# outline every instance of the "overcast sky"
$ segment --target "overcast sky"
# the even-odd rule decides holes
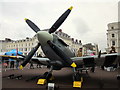
[[[2,0],[0,3],[0,39],[9,38],[16,40],[17,39],[22,39],[28,37],[33,37],[35,34],[35,32],[31,30],[31,28],[25,23],[24,18],[28,18],[38,25],[41,30],[50,28],[54,22],[58,19],[60,15],[64,12],[71,6],[73,6],[73,9],[68,17],[65,21],[60,27],[59,29],[63,29],[62,30],[73,38],[81,40],[83,44],[90,43],[96,43],[98,44],[100,49],[105,50],[103,49],[107,47],[107,37],[106,35],[108,27],[107,26],[108,23],[117,22],[118,20],[118,0],[72,0],[26,0],[26,3],[25,0]]]

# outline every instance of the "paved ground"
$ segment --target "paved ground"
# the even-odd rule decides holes
[[[31,88],[31,89],[35,88],[33,89],[45,90],[47,85],[41,86],[42,85],[37,85],[37,80],[35,80],[27,82],[26,80],[34,76],[41,75],[45,72],[49,70],[45,68],[35,69],[29,69],[25,68],[24,70],[6,70],[8,71],[3,70],[2,73],[2,77],[9,76],[7,75],[13,74],[17,76],[18,75],[23,75],[23,76],[22,80],[10,79],[6,78],[2,78],[2,86],[3,90],[8,90],[3,88],[8,88],[12,90],[13,90],[17,88],[22,88],[26,89]],[[98,68],[97,67],[95,73],[93,73],[89,72],[89,75],[86,75],[84,71],[82,75],[84,78],[82,88],[85,89],[98,89],[102,87],[103,88],[107,89],[109,88],[111,90],[111,89],[115,90],[119,88],[120,88],[120,80],[119,82],[116,78],[116,74],[117,76],[118,72],[117,70],[113,72],[111,72],[103,71]],[[70,90],[75,90],[73,89],[77,90],[74,88],[72,88],[72,70],[69,68],[63,68],[62,70],[58,71],[54,71],[53,74],[55,78],[55,84],[60,86],[59,90],[65,90],[69,89]]]

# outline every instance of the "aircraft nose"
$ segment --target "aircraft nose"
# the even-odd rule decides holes
[[[37,31],[37,35],[38,41],[39,41],[41,45],[47,44],[47,41],[50,41],[48,40],[52,41],[53,39],[53,35],[48,33],[49,32],[43,31],[39,31],[38,33]]]

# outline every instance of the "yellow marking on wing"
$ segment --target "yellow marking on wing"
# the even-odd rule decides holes
[[[17,56],[12,56],[4,55],[0,55],[2,57],[6,57],[10,58],[8,57],[17,58]]]
[[[70,65],[73,67],[77,67],[77,66],[74,62]]]

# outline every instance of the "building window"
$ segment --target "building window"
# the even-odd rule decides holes
[[[27,51],[27,48],[25,48],[24,51]]]
[[[30,51],[30,48],[28,48],[28,51]]]
[[[112,37],[115,37],[115,34],[112,34]]]
[[[20,48],[20,51],[23,51],[23,48]]]
[[[111,27],[111,29],[114,29],[114,27]]]
[[[112,41],[112,45],[115,45],[115,41]]]

